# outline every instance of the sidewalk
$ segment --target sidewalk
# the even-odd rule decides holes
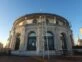
[[[55,56],[51,57],[50,57],[49,61],[47,57],[44,59],[41,57],[36,57],[38,56],[34,57],[30,57],[18,56],[0,56],[0,62],[82,62],[82,56],[63,56],[53,57]]]

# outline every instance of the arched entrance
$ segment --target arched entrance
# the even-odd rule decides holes
[[[28,36],[27,49],[28,50],[36,50],[36,33],[32,31],[32,32],[29,33]]]
[[[67,41],[65,33],[61,33],[61,37],[62,45],[63,54],[66,54],[67,52]]]
[[[17,33],[16,38],[15,49],[15,50],[19,50],[20,42],[20,35],[21,34]]]
[[[44,37],[45,41],[44,46],[45,46],[45,50],[54,50],[54,36],[52,32],[47,32],[45,36]]]

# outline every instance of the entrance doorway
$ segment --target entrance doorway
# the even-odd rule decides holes
[[[63,55],[66,55],[67,53],[67,41],[65,33],[61,33],[61,35],[62,47]]]

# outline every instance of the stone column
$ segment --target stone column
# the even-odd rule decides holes
[[[61,51],[62,50],[60,37],[60,33],[57,27],[56,28],[56,34],[55,32],[56,40],[55,44],[56,46],[56,53]]]
[[[20,46],[19,50],[22,51],[26,50],[25,49],[25,26],[23,26],[21,31],[20,42]]]
[[[62,43],[60,39],[60,31],[56,26],[55,31],[55,46],[56,54],[60,54],[62,49]]]
[[[43,44],[42,35],[42,31],[40,30],[42,30],[40,26],[40,28],[39,31],[40,29],[39,36],[39,50],[40,52],[43,51]]]
[[[40,46],[40,35],[41,37],[40,32],[40,28],[38,24],[35,31],[36,33],[36,45],[37,51],[39,54]]]
[[[70,31],[67,31],[66,38],[67,36],[67,43],[68,53],[72,53],[72,47],[70,35]]]

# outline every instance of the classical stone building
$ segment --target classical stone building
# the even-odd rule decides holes
[[[64,18],[60,16],[55,14],[45,13],[34,13],[26,15],[25,15],[17,19],[14,23],[12,28],[10,32],[9,44],[9,48],[11,48],[11,53],[17,55],[28,55],[26,56],[33,55],[37,55],[39,56],[46,55],[50,54],[48,55],[61,55],[66,53],[71,54],[72,52],[73,41],[72,36],[72,30],[71,30],[69,22]]]

